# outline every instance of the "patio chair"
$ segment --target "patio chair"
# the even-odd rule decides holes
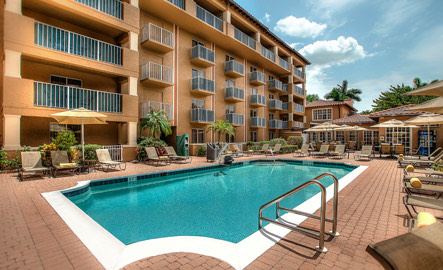
[[[318,157],[324,157],[328,155],[329,146],[328,144],[324,144],[320,147],[320,151],[317,152],[313,152],[312,151],[311,156]]]
[[[316,147],[313,142],[310,142],[309,145],[309,149],[313,151],[316,150]]]
[[[354,160],[360,160],[362,158],[367,158],[370,162],[372,158],[372,154],[373,148],[371,145],[366,145],[364,146],[363,146],[360,154],[358,154],[354,155]]]
[[[414,217],[409,207],[411,207],[413,211],[417,214],[418,214],[416,207],[420,207],[439,210],[443,210],[443,200],[412,195],[408,194],[403,199],[404,204],[408,213],[411,218],[415,218]]]
[[[298,150],[294,151],[293,156],[294,157],[308,156],[309,154],[309,145],[307,144],[303,144],[300,150]]]
[[[409,182],[411,181],[404,181],[404,185],[405,191],[409,194],[416,194],[434,196],[438,199],[440,198],[443,193],[443,186],[439,185],[426,184],[422,184],[421,187],[415,187]]]
[[[274,149],[273,147],[272,152],[275,156],[275,154],[280,154],[282,153],[281,146],[283,145],[279,144],[275,144]],[[270,149],[269,148],[267,154],[270,154],[271,153]]]
[[[420,270],[440,269],[443,264],[443,240],[443,224],[439,222],[436,222],[432,224],[402,235],[374,244],[370,244],[365,250],[373,257],[386,269],[422,269]]]
[[[237,157],[241,157],[243,156],[243,152],[239,147],[238,145],[234,143],[233,146],[233,155],[235,155]]]
[[[349,141],[348,146],[348,148],[353,150],[354,148],[355,150],[355,142],[353,141]]]
[[[69,160],[67,151],[52,151],[50,152],[51,158],[51,163],[52,177],[56,177],[58,171],[67,171],[78,174],[80,173],[81,166],[75,163],[70,163]]]
[[[341,159],[345,157],[345,145],[337,145],[336,144],[335,149],[333,152],[329,152],[329,158],[337,158]]]
[[[145,149],[147,156],[147,161],[149,162],[153,162],[151,163],[159,165],[161,164],[165,165],[169,165],[170,161],[170,160],[167,156],[163,156],[160,158],[157,153],[155,148],[153,147],[146,147],[143,149]]]
[[[434,158],[436,159],[430,160],[398,160],[399,166],[399,167],[403,167],[403,168],[409,165],[413,165],[415,167],[430,167],[435,164],[439,162],[443,157],[443,151]]]
[[[172,162],[181,163],[191,163],[192,161],[192,156],[178,156],[175,150],[172,146],[166,146],[165,149],[169,158]]]
[[[119,168],[119,170],[125,170],[126,168],[126,164],[125,162],[113,161],[109,153],[109,150],[107,149],[96,149],[96,152],[98,160],[99,165],[103,168],[104,171],[107,171],[110,169],[116,169],[117,165]]]
[[[394,155],[405,154],[405,145],[401,144],[395,144],[394,147]]]
[[[41,152],[37,151],[34,151],[30,152],[21,152],[21,160],[22,166],[18,171],[18,177],[19,181],[23,181],[23,174],[26,173],[43,173],[43,176],[44,175],[49,172],[49,168],[45,167],[42,165],[42,161]]]
[[[392,157],[391,146],[390,144],[382,143],[380,147],[380,156],[379,156],[381,159],[382,155],[389,155],[389,157]]]
[[[318,151],[319,151],[323,143],[321,142],[317,142],[315,146],[316,146],[315,150]]]
[[[258,150],[254,153],[259,154],[265,154],[267,153],[269,148],[269,144],[263,144],[262,149],[260,150]]]

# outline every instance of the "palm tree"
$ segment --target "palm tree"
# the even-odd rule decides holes
[[[172,130],[165,112],[161,110],[155,111],[157,110],[151,110],[151,111],[147,113],[145,119],[142,120],[141,125],[141,129],[143,130],[147,128],[150,128],[150,135],[151,137],[160,138],[163,132],[166,136],[172,134]]]
[[[218,135],[218,141],[220,141],[220,139],[223,135],[227,134],[230,136],[234,136],[235,134],[235,128],[228,122],[224,120],[219,120],[214,123],[209,125],[207,130],[206,132],[212,131]]]
[[[361,101],[361,99],[358,95],[362,94],[362,90],[358,89],[348,89],[348,81],[344,80],[341,86],[337,84],[338,87],[334,87],[331,91],[325,95],[325,98],[330,100],[339,101],[343,101],[346,99],[352,99],[356,101]]]
[[[414,83],[413,89],[417,89],[424,86],[428,85],[428,83],[422,82],[422,80],[418,77],[417,77],[413,79],[413,85]],[[436,79],[432,81],[429,83],[434,83],[438,81],[440,81]]]

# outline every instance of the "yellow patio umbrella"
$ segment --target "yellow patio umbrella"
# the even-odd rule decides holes
[[[428,137],[428,154],[430,154],[430,125],[435,124],[442,124],[443,122],[443,115],[430,113],[426,113],[424,114],[423,114],[405,121],[406,124],[417,125],[427,125]]]
[[[405,110],[412,111],[427,112],[443,114],[443,97],[439,97],[422,103],[407,109]]]
[[[438,96],[443,96],[443,80],[440,80],[440,81],[433,83],[427,85],[416,90],[408,92],[407,95],[419,95]]]
[[[72,124],[81,125],[81,129],[82,151],[82,156],[84,160],[84,124],[107,124],[106,121],[107,116],[103,114],[83,108],[79,108],[54,114],[50,115],[52,117],[57,120],[61,124]]]

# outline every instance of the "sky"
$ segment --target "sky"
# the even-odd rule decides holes
[[[258,19],[280,38],[307,58],[312,64],[306,68],[307,81],[306,86],[307,94],[318,94],[321,98],[334,87],[347,79],[349,88],[362,89],[361,101],[353,104],[359,111],[372,109],[373,100],[379,96],[380,92],[403,83],[412,87],[415,76],[421,78],[423,82],[429,82],[435,79],[443,79],[443,19],[441,15],[443,8],[443,0],[273,0],[236,0],[237,3]]]

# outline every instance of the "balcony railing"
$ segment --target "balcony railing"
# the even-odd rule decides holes
[[[270,79],[268,88],[271,89],[276,89],[283,90],[283,83],[281,81],[277,80],[273,79],[275,80],[271,80]]]
[[[173,69],[156,63],[150,62],[149,62],[142,65],[142,69],[141,80],[150,79],[152,79],[172,84],[173,82]]]
[[[262,47],[262,56],[263,56],[272,61],[273,62],[275,62],[275,54],[270,50],[263,46]]]
[[[254,71],[250,73],[250,81],[257,81],[261,82],[265,84],[266,82],[266,75],[263,73],[258,71]]]
[[[244,100],[245,97],[244,90],[239,88],[233,87],[229,87],[225,89],[225,98],[229,99],[230,98],[238,99],[243,100]]]
[[[288,102],[282,102],[282,108],[284,111],[288,110]]]
[[[34,105],[36,106],[56,108],[73,109],[82,107],[94,111],[114,113],[122,113],[122,95],[118,93],[114,93],[81,88],[77,87],[53,84],[41,82],[34,82]]]
[[[266,127],[266,118],[260,117],[251,117],[250,120],[250,126],[253,127]]]
[[[196,7],[196,17],[203,21],[215,28],[219,30],[219,31],[223,31],[223,21],[205,9],[198,5]]]
[[[283,58],[279,57],[279,65],[287,70],[289,70],[289,65],[288,61],[284,60]]]
[[[288,92],[288,84],[283,84],[282,87],[283,92]]]
[[[302,95],[304,95],[304,92],[303,88],[300,87],[295,85],[294,87],[294,91],[299,94]]]
[[[141,118],[145,118],[147,113],[151,111],[158,111],[160,110],[165,112],[169,120],[173,120],[173,106],[174,105],[165,103],[152,101],[149,101],[141,103],[141,113],[140,111]]]
[[[269,126],[270,130],[271,128],[278,129],[282,129],[283,127],[283,121],[281,120],[271,119],[273,120],[269,120]]]
[[[254,104],[265,105],[266,107],[266,98],[265,96],[256,94],[257,95],[251,95],[250,98],[250,104]]]
[[[202,122],[213,123],[215,120],[215,111],[197,108],[191,110],[191,122]]]
[[[35,45],[59,51],[66,53],[91,59],[116,65],[122,65],[122,48],[105,42],[101,41],[82,35],[68,31],[52,26],[38,22],[35,22],[34,43]]]
[[[231,113],[227,114],[226,115],[226,119],[224,119],[233,125],[244,125],[244,119],[245,119],[243,114]]]
[[[303,128],[304,127],[304,123],[303,122],[295,121],[294,120],[293,125],[295,128]]]
[[[238,29],[236,27],[234,30],[234,35],[235,39],[239,40],[241,42],[246,45],[255,50],[256,48],[256,43],[255,39],[252,38]]]
[[[213,93],[215,93],[215,81],[201,77],[193,77],[191,81],[191,90],[201,90]]]
[[[271,99],[269,101],[269,108],[272,109],[277,109],[282,110],[283,108],[283,102],[281,100]]]
[[[152,23],[150,23],[145,26],[144,26],[142,30],[142,34],[143,42],[148,40],[152,40],[170,47],[174,47],[174,37],[173,33]]]
[[[195,58],[201,58],[210,62],[215,63],[215,52],[201,45],[197,45],[191,48],[191,60]]]
[[[234,60],[230,60],[232,61],[227,61],[225,64],[225,72],[234,72],[239,73],[243,75],[244,75],[244,65]]]
[[[304,110],[304,106],[296,103],[294,103],[294,110],[298,112],[302,112],[303,114]]]
[[[184,10],[185,10],[185,0],[167,0],[170,2],[180,8]]]
[[[288,129],[289,128],[288,121],[282,121],[282,128],[284,129]]]
[[[294,70],[294,74],[299,77],[304,79],[304,72],[296,68]]]
[[[122,19],[123,9],[123,4],[121,1],[117,0],[75,0],[75,1],[88,6],[92,8],[110,15],[119,19]]]

